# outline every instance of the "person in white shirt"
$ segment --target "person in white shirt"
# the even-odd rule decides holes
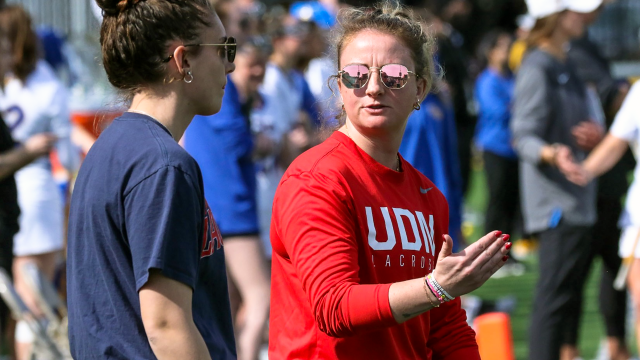
[[[28,138],[41,133],[51,133],[57,137],[55,148],[61,163],[67,170],[73,171],[79,164],[79,151],[70,141],[71,125],[67,106],[68,100],[66,90],[57,78],[49,65],[38,57],[38,38],[31,26],[30,16],[21,6],[5,6],[0,13],[0,26],[9,36],[12,48],[13,60],[10,73],[5,76],[5,88],[0,97],[0,110],[15,142],[25,142]],[[21,269],[25,262],[34,262],[48,278],[52,279],[64,245],[64,208],[62,195],[52,175],[49,157],[44,156],[16,172],[15,176],[21,213],[19,220],[20,231],[14,237],[14,278],[16,290],[36,316],[42,315],[21,274]],[[16,330],[16,353],[19,359],[28,352],[29,345],[33,340],[33,335],[25,323],[18,323]]]
[[[257,175],[257,194],[258,216],[260,228],[260,237],[263,243],[267,257],[271,259],[271,247],[269,237],[272,204],[276,189],[284,171],[295,157],[308,147],[310,140],[304,126],[303,95],[302,87],[305,81],[303,75],[293,70],[303,46],[303,40],[306,35],[306,28],[300,23],[291,18],[286,18],[282,27],[278,30],[273,39],[273,52],[267,65],[264,79],[259,91],[264,101],[264,106],[260,109],[253,112],[251,116],[252,131],[270,139],[274,145],[270,154],[265,154],[256,161]]]
[[[580,166],[576,165],[574,171],[567,174],[567,178],[577,184],[586,185],[593,179],[607,172],[621,159],[630,146],[638,160],[638,144],[640,140],[640,83],[636,83],[631,89],[625,100],[604,140],[593,150]],[[622,230],[620,241],[619,254],[622,258],[633,257],[627,280],[627,286],[631,294],[636,316],[635,321],[636,329],[640,328],[640,248],[638,239],[640,238],[640,162],[635,166],[634,180],[627,193],[626,204],[618,224]],[[638,344],[640,344],[640,332],[636,332]]]

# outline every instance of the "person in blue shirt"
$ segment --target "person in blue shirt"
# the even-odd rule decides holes
[[[508,68],[508,59],[512,38],[510,34],[501,30],[494,30],[486,34],[479,46],[479,58],[485,63],[485,68],[476,81],[475,94],[478,107],[478,120],[475,136],[475,144],[483,153],[484,166],[489,190],[489,198],[485,217],[485,229],[500,229],[508,233],[514,233],[520,225],[519,194],[519,175],[518,158],[513,148],[509,125],[511,117],[515,80]]]
[[[197,163],[177,142],[195,115],[212,115],[220,110],[227,75],[234,70],[235,40],[226,36],[224,27],[207,0],[176,1],[96,0],[104,15],[101,31],[102,60],[111,84],[125,93],[130,101],[130,108],[103,132],[88,153],[76,179],[69,216],[67,285],[69,316],[69,336],[72,356],[76,359],[236,359],[235,342],[229,301],[223,239],[205,198],[202,174]]]
[[[256,176],[253,158],[255,151],[250,125],[250,112],[263,103],[257,90],[264,77],[268,54],[258,41],[249,39],[238,46],[235,71],[228,76],[221,111],[212,116],[196,116],[187,129],[182,140],[185,149],[195,158],[202,170],[205,196],[225,241],[225,253],[229,275],[231,294],[238,292],[240,296],[232,297],[232,310],[237,314],[241,298],[245,316],[235,319],[238,331],[238,354],[240,359],[258,359],[269,310],[270,286],[269,271],[260,239],[256,199]],[[256,143],[265,143],[264,139]]]
[[[430,93],[422,102],[419,110],[415,111],[409,116],[400,150],[402,157],[431,180],[445,196],[449,205],[449,233],[454,243],[454,252],[464,246],[465,242],[461,233],[463,204],[462,179],[457,149],[457,142],[456,125],[451,102],[446,91],[442,90],[437,93]]]

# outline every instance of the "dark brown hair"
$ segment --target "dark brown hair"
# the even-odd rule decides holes
[[[31,73],[35,70],[39,55],[39,41],[37,36],[32,27],[31,18],[27,12],[19,5],[4,6],[0,12],[0,26],[6,34],[11,44],[11,48],[13,60],[13,65],[11,70],[15,76],[24,82]]]
[[[552,35],[558,24],[561,13],[556,13],[537,20],[534,26],[531,30],[525,41],[528,49],[536,47],[540,45],[542,41],[549,39]]]
[[[179,39],[186,42],[196,40],[200,26],[211,26],[209,16],[214,12],[208,0],[95,0],[103,11],[103,21],[100,34],[103,62],[110,83],[117,88],[126,92],[129,97],[146,85],[166,81],[166,64],[163,60],[168,58],[167,43],[172,40]],[[195,52],[200,48],[196,47],[188,50]]]

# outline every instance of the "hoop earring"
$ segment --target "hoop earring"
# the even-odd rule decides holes
[[[183,79],[184,82],[188,84],[193,83],[191,82],[195,79],[194,78],[190,70],[188,70],[187,73]],[[188,79],[187,80],[187,75],[190,78]]]
[[[416,110],[420,110],[421,106],[417,101],[413,106],[413,109]]]

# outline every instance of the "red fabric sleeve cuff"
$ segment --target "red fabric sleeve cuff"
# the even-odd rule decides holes
[[[350,323],[352,331],[356,332],[360,330],[376,328],[381,328],[398,325],[392,313],[389,302],[389,291],[391,284],[381,284],[379,285],[358,285],[351,287],[348,295],[347,304]]]

